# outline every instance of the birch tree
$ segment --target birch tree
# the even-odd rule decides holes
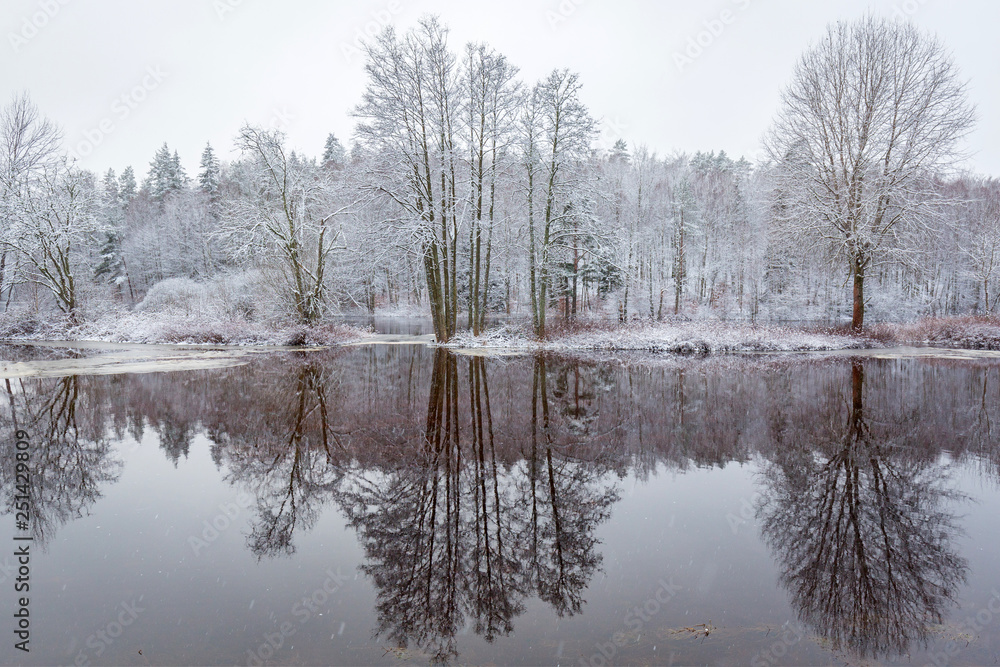
[[[771,158],[779,164],[790,198],[791,222],[798,233],[832,244],[840,257],[846,258],[853,283],[852,329],[863,328],[865,309],[865,277],[877,259],[898,256],[902,231],[926,218],[930,195],[927,174],[946,168],[956,157],[956,144],[973,126],[974,111],[967,101],[966,87],[947,51],[936,38],[922,34],[911,25],[869,16],[855,22],[830,25],[825,36],[804,54],[794,70],[793,81],[783,93],[780,112],[765,144]]]

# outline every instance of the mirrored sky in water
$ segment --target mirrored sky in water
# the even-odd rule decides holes
[[[877,662],[993,664],[1000,650],[1000,548],[996,517],[1000,502],[1000,366],[986,362],[921,359],[780,358],[632,359],[627,363],[555,357],[469,358],[418,346],[374,346],[262,356],[240,367],[200,371],[11,380],[0,408],[5,433],[28,430],[32,444],[32,652],[20,655],[8,640],[0,648],[3,664],[370,664],[429,663],[591,664],[622,663],[812,664]],[[14,442],[3,440],[4,535],[13,535]],[[15,603],[6,561],[0,556],[5,610]],[[8,348],[4,359],[28,354]]]

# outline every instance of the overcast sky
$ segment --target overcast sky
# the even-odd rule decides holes
[[[437,13],[451,29],[452,47],[457,51],[468,41],[487,41],[521,68],[522,78],[530,84],[558,66],[581,73],[584,100],[603,125],[602,143],[608,145],[619,137],[661,153],[721,150],[755,159],[761,155],[760,138],[770,123],[797,58],[831,21],[856,18],[867,12],[907,18],[941,38],[951,50],[978,109],[979,123],[967,143],[970,169],[1000,176],[1000,85],[998,81],[1000,5],[996,0],[839,0],[833,3],[796,0],[507,0],[500,2],[429,0],[1,0],[0,91],[4,104],[15,91],[27,89],[40,109],[63,127],[67,144],[87,168],[102,171],[132,165],[141,180],[155,151],[164,141],[179,152],[189,175],[194,176],[204,144],[210,141],[223,158],[232,158],[233,139],[242,122],[281,126],[299,151],[318,157],[327,134],[334,131],[348,147],[355,122],[350,115],[365,86],[363,60],[353,46],[360,35],[390,21],[402,32],[425,13]]]

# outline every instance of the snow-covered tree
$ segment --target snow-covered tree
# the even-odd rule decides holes
[[[322,157],[322,164],[326,167],[342,167],[346,158],[346,152],[342,144],[333,133],[330,133],[326,140]]]
[[[54,166],[61,139],[61,133],[57,126],[41,114],[25,91],[13,96],[11,100],[0,112],[0,242],[7,240],[23,207],[22,199],[46,170]],[[8,300],[15,283],[10,277],[8,250],[10,246],[4,243],[0,249],[0,299],[6,292]]]
[[[293,159],[285,144],[285,134],[247,125],[241,131],[236,143],[243,155],[238,174],[239,195],[227,204],[219,234],[237,262],[260,261],[277,261],[282,268],[291,305],[301,322],[314,323],[323,315],[328,288],[326,274],[333,253],[339,246],[340,231],[337,217],[351,207],[341,205],[327,174],[311,160]]]
[[[144,183],[144,187],[154,201],[161,203],[169,193],[178,191],[186,187],[188,179],[180,163],[179,155],[176,151],[170,152],[168,145],[164,143],[162,147],[157,151],[150,165],[150,170]]]
[[[547,302],[551,285],[553,250],[559,239],[561,226],[569,220],[568,191],[575,182],[573,168],[588,155],[595,132],[595,124],[579,97],[581,86],[579,75],[564,69],[554,71],[536,85],[531,93],[527,111],[521,123],[525,162],[528,166],[529,224],[529,253],[531,281],[532,314],[536,336],[545,336]],[[536,226],[534,191],[536,177],[540,182],[540,209]]]
[[[213,197],[217,195],[221,176],[221,166],[210,144],[207,144],[202,154],[198,179],[200,190],[206,194]]]
[[[443,343],[453,336],[457,328],[458,294],[458,238],[465,207],[460,204],[458,168],[459,101],[456,58],[447,45],[448,30],[434,17],[424,17],[415,29],[400,38],[390,25],[366,47],[368,83],[362,102],[354,112],[363,120],[357,131],[377,162],[369,172],[371,190],[394,201],[402,211],[399,222],[399,237],[411,248],[416,247],[422,259],[435,335]]]
[[[77,282],[81,273],[81,264],[86,246],[103,229],[100,220],[100,198],[96,190],[93,175],[63,163],[42,170],[37,183],[19,201],[12,228],[4,242],[5,246],[18,252],[26,261],[27,279],[45,288],[52,294],[58,307],[74,322],[79,320],[79,287]]]
[[[138,190],[134,172],[131,166],[127,166],[123,171],[119,178],[118,190],[120,199],[123,206],[127,206],[137,194]]]
[[[946,48],[935,38],[922,34],[913,25],[870,16],[854,22],[840,22],[829,27],[824,38],[803,55],[783,96],[781,110],[766,143],[771,159],[778,163],[789,200],[789,219],[802,235],[831,244],[848,263],[853,281],[853,329],[860,330],[865,320],[865,276],[880,257],[891,256],[901,248],[901,235],[927,214],[927,203],[932,197],[929,174],[948,166],[955,155],[956,143],[971,129],[975,113],[967,101],[966,88]]]
[[[94,279],[114,286],[116,296],[121,297],[122,285],[125,280],[125,272],[121,246],[124,229],[125,211],[122,203],[118,180],[113,169],[109,169],[104,178],[100,195],[100,216],[104,230],[98,251],[98,262],[94,270]]]
[[[510,165],[510,146],[513,140],[516,116],[521,97],[520,84],[514,79],[518,71],[505,57],[483,44],[471,44],[467,47],[464,68],[469,154],[469,205],[471,212],[469,228],[468,315],[469,328],[476,334],[485,327],[485,320],[490,301],[489,290],[494,231],[497,214],[497,182]]]

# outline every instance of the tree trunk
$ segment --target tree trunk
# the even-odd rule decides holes
[[[864,290],[865,268],[864,263],[862,259],[855,259],[853,269],[854,276],[853,291],[853,302],[852,331],[857,333],[861,331],[863,327],[865,306],[864,305]]]

